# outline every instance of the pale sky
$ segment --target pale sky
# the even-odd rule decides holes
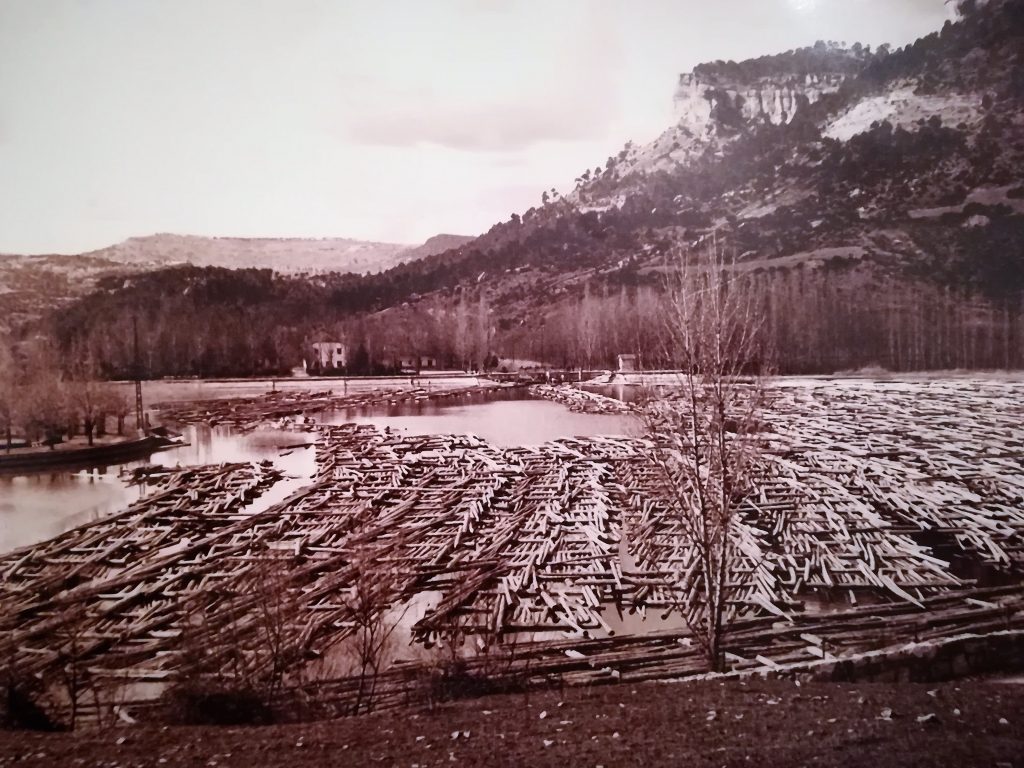
[[[390,0],[0,0],[0,253],[81,252],[153,232],[234,236],[331,236],[414,243],[441,232],[475,234],[536,204],[545,188],[571,189],[573,178],[619,151],[627,140],[646,143],[670,125],[676,75],[705,60],[747,58],[828,40],[900,45],[939,27],[951,12],[942,0]]]

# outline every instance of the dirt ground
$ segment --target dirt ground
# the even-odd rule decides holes
[[[893,766],[1024,766],[1024,684],[967,682],[932,685],[759,682],[624,685],[469,700],[417,711],[395,712],[309,724],[250,728],[152,727],[129,726],[76,734],[0,732],[0,766],[221,766],[305,768],[335,766],[597,766],[757,766],[832,765],[847,768]]]

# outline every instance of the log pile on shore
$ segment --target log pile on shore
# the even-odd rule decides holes
[[[421,595],[435,595],[411,634],[427,644],[458,631],[516,651],[532,678],[581,683],[689,675],[701,663],[680,615],[697,607],[685,575],[693,550],[665,502],[648,441],[637,437],[568,438],[537,447],[499,448],[473,436],[408,436],[366,425],[318,426],[314,481],[276,504],[253,507],[249,502],[276,480],[268,467],[245,465],[174,471],[150,479],[159,489],[120,514],[2,558],[0,657],[41,678],[58,674],[71,635],[89,638],[76,649],[95,680],[171,681],[184,671],[182,639],[191,627],[187,605],[200,601],[209,643],[204,662],[224,670],[261,652],[260,622],[269,602],[288,607],[280,629],[302,658],[324,658],[356,628],[353,594],[370,580],[379,599],[397,609]],[[858,652],[913,638],[1020,627],[1024,610],[1021,451],[1022,387],[997,384],[972,391],[970,423],[957,416],[965,389],[948,385],[924,397],[913,389],[875,392],[833,382],[775,391],[758,493],[746,500],[737,536],[729,656],[734,668],[779,664],[794,658]],[[382,687],[396,701],[409,696],[420,668],[413,664],[388,673]],[[332,691],[338,702],[349,701],[351,681],[340,681]]]

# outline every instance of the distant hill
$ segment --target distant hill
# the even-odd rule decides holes
[[[454,249],[458,248],[472,241],[473,237],[449,234],[439,234],[430,238],[423,244],[402,253],[403,262],[413,261]]]
[[[361,241],[343,238],[240,238],[158,234],[132,238],[102,249],[75,255],[0,255],[0,333],[21,327],[93,290],[101,280],[183,265],[237,269],[271,269],[281,274],[371,273],[383,271],[473,241],[472,237],[448,234],[435,235],[419,246]]]
[[[207,237],[188,235],[156,234],[151,236],[137,237],[84,255],[127,264],[168,266],[178,264],[232,268],[267,268],[284,273],[331,272],[369,273],[385,270],[399,264],[468,242],[473,238],[454,235],[436,235],[420,246],[355,240],[346,238],[255,238]]]
[[[75,299],[86,295],[96,287],[99,280],[138,271],[139,267],[133,267],[102,258],[88,256],[55,254],[26,256],[0,255],[0,341],[8,332],[29,326],[41,317],[68,304]]]

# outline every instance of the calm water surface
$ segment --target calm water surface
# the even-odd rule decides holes
[[[327,415],[323,422],[337,425],[346,422],[369,423],[392,428],[407,434],[474,434],[495,445],[506,447],[538,444],[564,437],[629,434],[632,430],[632,418],[620,415],[584,414],[571,412],[560,404],[544,400],[522,399],[473,402],[468,396],[465,403],[440,405],[428,402],[410,406],[398,406],[374,413],[354,411],[336,412]]]
[[[153,454],[148,462],[136,461],[121,465],[69,472],[48,471],[19,475],[0,475],[0,554],[50,537],[113,513],[146,495],[146,488],[138,485],[128,485],[126,474],[132,469],[147,463],[171,467],[216,463],[271,460],[289,477],[308,479],[314,471],[314,458],[312,449],[281,451],[280,447],[310,441],[309,436],[291,432],[269,430],[243,435],[234,434],[229,428],[190,427],[183,430],[183,436],[190,444],[173,450]]]
[[[568,436],[628,434],[634,429],[628,416],[575,414],[555,402],[528,399],[524,391],[506,393],[514,399],[498,399],[494,396],[465,395],[440,403],[425,402],[379,409],[336,411],[321,415],[321,422],[335,424],[348,422],[369,423],[390,427],[407,434],[474,434],[499,446],[533,445]],[[123,473],[146,462],[133,462],[125,465],[72,472],[50,472],[0,476],[0,554],[40,541],[115,512],[145,495],[145,488],[127,485]],[[171,467],[230,462],[270,460],[292,480],[277,484],[261,502],[269,503],[283,498],[310,479],[316,466],[313,449],[287,447],[313,441],[311,435],[268,428],[241,435],[226,427],[192,426],[182,431],[189,445],[150,456],[150,463]]]

